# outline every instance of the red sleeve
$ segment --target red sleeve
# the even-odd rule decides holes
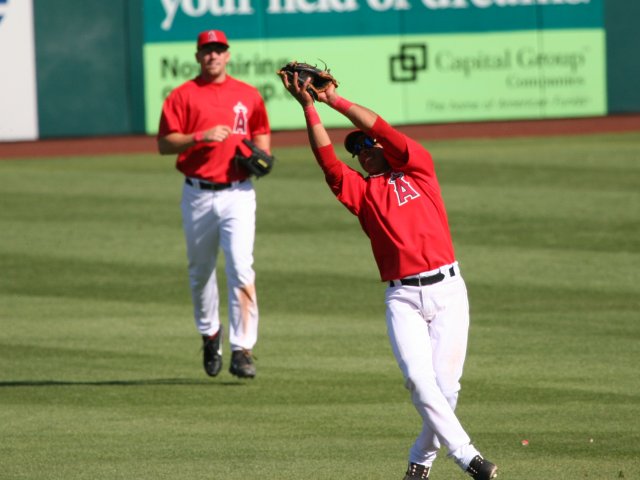
[[[369,134],[381,144],[385,150],[385,156],[392,166],[397,168],[407,163],[408,159],[408,152],[407,137],[395,129],[379,116],[369,132]]]
[[[385,151],[385,157],[394,170],[405,171],[409,170],[422,171],[430,176],[435,175],[433,161],[430,154],[421,144],[401,133],[390,125],[379,116],[369,132],[369,134],[373,137],[382,145]]]
[[[339,201],[354,214],[357,215],[362,201],[362,196],[365,186],[365,181],[361,174],[338,159],[332,144],[326,146],[312,149],[318,163],[322,169],[325,175],[325,179],[330,188]]]
[[[311,148],[318,163],[325,175],[326,182],[334,193],[340,189],[343,174],[342,169],[344,165],[337,157],[332,144],[318,148]]]
[[[158,138],[163,137],[171,133],[176,132],[184,133],[184,119],[183,114],[184,110],[181,106],[181,99],[176,91],[173,91],[164,101],[161,115],[159,128],[157,136]]]

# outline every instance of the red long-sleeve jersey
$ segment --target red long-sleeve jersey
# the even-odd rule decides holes
[[[383,146],[385,157],[391,167],[390,171],[384,174],[366,177],[339,160],[332,145],[314,149],[314,154],[325,175],[326,181],[338,200],[358,218],[363,229],[369,238],[382,281],[397,279],[438,268],[454,262],[455,256],[444,203],[431,155],[423,146],[394,129],[379,116],[369,134]]]

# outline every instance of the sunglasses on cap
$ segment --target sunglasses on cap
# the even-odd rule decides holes
[[[355,143],[352,148],[352,158],[360,154],[363,149],[367,149],[372,148],[376,144],[376,140],[368,136],[364,135],[361,140]]]

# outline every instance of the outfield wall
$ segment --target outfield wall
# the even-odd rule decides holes
[[[10,5],[8,0],[0,0],[0,140],[5,139],[26,140],[38,137],[38,122],[35,63],[32,2],[27,0]]]
[[[640,92],[637,87],[640,76],[640,36],[633,19],[640,17],[640,3],[617,0],[115,0],[0,0],[0,60],[12,67],[0,79],[0,140],[155,133],[162,100],[168,91],[196,73],[194,37],[201,29],[218,28],[226,30],[232,45],[231,74],[259,86],[266,100],[274,129],[297,129],[303,127],[294,102],[284,94],[274,69],[292,58],[321,64],[324,59],[341,82],[340,88],[344,95],[380,111],[395,124],[443,123],[469,121],[585,117],[627,112],[640,112]],[[345,126],[344,119],[332,111],[322,115],[329,126]]]

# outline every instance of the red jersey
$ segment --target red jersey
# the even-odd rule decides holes
[[[389,172],[364,178],[362,174],[337,159],[332,144],[313,151],[325,174],[327,182],[339,201],[358,217],[362,228],[369,238],[382,281],[397,279],[436,269],[455,261],[454,250],[449,229],[447,216],[432,158],[428,151],[422,146],[391,127],[379,117],[369,133],[383,146],[385,157],[392,168]]]
[[[187,134],[209,129],[217,125],[228,125],[232,130],[232,134],[222,142],[200,143],[193,146],[178,155],[176,168],[186,176],[198,178],[217,183],[226,183],[246,179],[250,173],[232,161],[239,146],[246,154],[249,150],[241,142],[243,138],[251,139],[257,135],[271,133],[264,101],[255,87],[228,76],[220,83],[204,82],[200,76],[190,80],[173,90],[164,102],[160,122],[158,137],[162,137],[174,132]]]

